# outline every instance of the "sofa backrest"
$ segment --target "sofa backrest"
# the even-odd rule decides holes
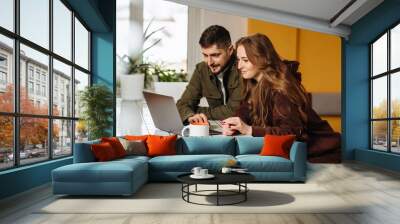
[[[187,154],[191,155],[200,154],[218,154],[235,155],[235,140],[233,137],[225,136],[208,136],[206,137],[187,137],[179,138],[177,142],[177,154]]]
[[[91,145],[100,143],[100,140],[94,140],[92,141],[83,142],[79,143],[75,143],[74,148],[73,159],[73,163],[77,163],[94,162],[96,161],[94,155],[91,150]]]
[[[237,136],[236,139],[237,144],[236,145],[236,155],[251,154],[259,154],[263,146],[264,142],[264,137],[260,137],[242,136]]]
[[[203,154],[221,154],[232,155],[255,154],[259,154],[263,146],[264,138],[262,137],[240,136],[233,137],[227,136],[209,136],[207,137],[183,137],[178,139],[176,144],[177,154],[179,155],[186,154],[190,155]],[[91,149],[90,145],[100,143],[100,140],[95,140],[75,144],[74,153],[74,163],[91,162],[96,161]]]

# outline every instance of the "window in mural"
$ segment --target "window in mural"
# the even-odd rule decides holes
[[[75,127],[79,119],[79,108],[74,108],[74,104],[79,103],[79,97],[75,95],[85,86],[89,85],[89,80],[91,73],[89,67],[90,32],[62,0],[20,0],[20,9],[19,13],[14,14],[14,0],[1,0],[0,15],[0,26],[14,33],[0,31],[0,170],[9,169],[20,166],[72,155],[75,130],[81,130],[83,126]],[[14,32],[14,21],[20,21],[16,30],[20,31],[20,35]],[[80,131],[80,139],[86,139],[86,131]],[[71,59],[74,54],[76,55],[76,63]],[[72,44],[75,38],[76,45],[74,50]],[[73,35],[73,22],[75,26],[75,37]],[[51,49],[49,42],[53,42],[53,49]],[[50,24],[54,24],[52,29],[48,29]],[[18,14],[21,18],[15,18]],[[19,58],[18,62],[13,58]],[[53,36],[49,35],[52,30]],[[54,15],[51,19],[49,15]],[[57,55],[57,59],[52,56]]]
[[[371,149],[395,153],[400,153],[400,89],[397,87],[400,86],[400,25],[397,25],[389,30],[381,36],[376,39],[370,46],[371,58],[371,116]]]

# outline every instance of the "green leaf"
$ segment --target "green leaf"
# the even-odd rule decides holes
[[[88,127],[89,139],[96,139],[101,137],[108,136],[107,129],[112,128],[113,103],[113,95],[109,88],[101,84],[96,84],[90,87],[86,87],[83,91],[80,92],[80,106],[82,109],[82,118],[86,123]]]

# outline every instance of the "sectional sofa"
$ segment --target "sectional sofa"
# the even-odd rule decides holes
[[[54,194],[83,195],[132,195],[142,186],[149,181],[154,182],[175,181],[178,175],[189,172],[194,167],[200,166],[208,169],[212,172],[218,172],[226,165],[228,160],[234,159],[243,168],[247,168],[249,172],[255,176],[257,182],[304,182],[306,178],[306,145],[301,142],[293,142],[290,153],[290,159],[273,156],[262,156],[258,155],[263,145],[264,138],[242,136],[238,137],[218,136],[208,137],[187,137],[179,138],[176,145],[177,155],[151,157],[143,156],[129,156],[116,160],[104,162],[96,162],[91,150],[90,144],[100,143],[96,141],[75,144],[73,163],[56,169],[52,171],[52,185]]]

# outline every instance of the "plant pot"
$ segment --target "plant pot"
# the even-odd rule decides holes
[[[120,76],[121,88],[120,87],[121,92],[121,96],[122,100],[139,100],[143,99],[143,95],[144,81],[144,74],[128,74],[130,75],[125,74],[121,74]]]
[[[154,91],[157,93],[165,95],[171,96],[174,98],[175,102],[180,99],[185,89],[188,84],[188,82],[154,82]]]
[[[117,127],[118,125],[117,135],[138,135],[142,134],[141,129],[142,120],[141,117],[142,104],[141,101],[126,100],[122,100],[120,103],[121,106],[119,110],[118,122]]]

